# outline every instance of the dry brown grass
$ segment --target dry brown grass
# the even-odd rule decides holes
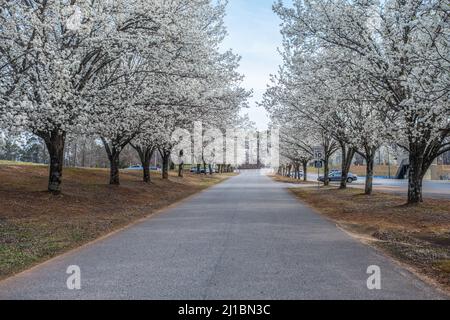
[[[301,184],[310,185],[314,183],[310,181],[305,181],[302,179],[297,179],[289,177],[287,177],[279,175],[271,175],[270,177],[275,181],[279,182],[297,184]]]
[[[226,179],[229,175],[218,175],[210,176],[186,174],[185,178],[181,179],[172,175],[169,181],[165,181],[155,174],[151,185],[141,182],[141,172],[121,172],[121,186],[108,186],[108,171],[100,169],[64,169],[63,193],[57,197],[45,192],[48,172],[46,167],[32,166],[0,165],[0,278],[4,278],[66,251],[79,246],[129,224],[154,212]]]
[[[343,228],[352,233],[369,240],[370,244],[380,248],[393,257],[407,264],[420,273],[438,282],[446,292],[450,294],[450,200],[429,199],[417,206],[407,206],[402,196],[377,192],[370,196],[366,196],[356,189],[340,190],[333,188],[323,188],[319,190],[312,188],[291,189],[294,194],[319,212],[330,218]]]

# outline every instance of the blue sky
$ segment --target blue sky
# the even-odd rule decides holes
[[[229,0],[227,11],[227,16],[225,20],[229,35],[223,44],[224,48],[231,48],[236,53],[242,56],[240,72],[245,75],[244,86],[248,89],[253,89],[255,95],[250,101],[251,108],[245,111],[249,113],[251,120],[255,122],[260,129],[264,129],[267,125],[269,121],[264,109],[256,106],[256,101],[261,101],[262,97],[270,78],[270,74],[275,74],[281,62],[281,58],[277,51],[282,41],[279,29],[280,20],[272,10],[272,5],[275,0]]]

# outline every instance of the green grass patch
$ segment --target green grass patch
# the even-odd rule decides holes
[[[44,164],[39,164],[28,162],[11,161],[5,160],[0,160],[0,165],[20,166],[47,166]]]

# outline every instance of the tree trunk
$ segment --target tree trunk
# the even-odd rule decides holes
[[[304,173],[303,180],[306,182],[308,179],[307,175],[308,173],[308,161],[304,161],[302,165],[303,165],[303,175]]]
[[[365,190],[365,194],[367,195],[371,195],[373,190],[373,184],[374,166],[374,162],[375,154],[373,153],[366,153],[366,160],[367,164],[366,173]]]
[[[119,148],[111,142],[112,146],[110,146],[108,142],[105,138],[101,137],[101,139],[104,145],[110,164],[110,185],[120,185],[120,174],[119,170],[120,162],[120,153],[122,149],[120,146]]]
[[[201,172],[201,164],[197,164],[197,170],[196,174],[200,174]]]
[[[423,181],[423,177],[425,173],[423,169],[423,156],[420,152],[415,152],[410,150],[409,161],[410,164],[409,169],[408,196],[408,204],[417,204],[423,202],[422,187]]]
[[[147,159],[142,162],[143,170],[143,182],[146,183],[151,183],[151,179],[150,164],[150,160],[147,160]]]
[[[183,172],[184,174],[184,164],[182,161],[179,165],[178,173],[178,177],[182,177],[184,176]]]
[[[212,166],[210,163],[208,166],[210,175],[213,175],[213,171]]]
[[[114,150],[109,158],[110,162],[110,185],[120,185],[120,174],[119,170],[120,162],[120,153]]]
[[[347,148],[348,147],[344,144],[341,145],[342,153],[342,170],[341,174],[342,174],[341,178],[340,189],[346,189],[347,187],[347,182],[348,176],[355,152],[355,149],[351,147]]]
[[[160,151],[160,152],[162,159],[162,178],[163,180],[167,180],[169,179],[169,175],[170,157],[170,151],[164,150]]]
[[[130,143],[131,146],[135,149],[139,156],[143,170],[143,182],[146,183],[151,183],[150,162],[155,150],[153,146],[148,146],[142,145],[144,146],[136,145]]]
[[[330,171],[329,166],[329,158],[330,158],[328,154],[326,153],[325,152],[324,167],[324,186],[329,186],[330,182],[329,175]]]
[[[167,160],[163,157],[162,175],[162,179],[167,180],[169,179],[169,164]]]
[[[77,163],[78,149],[78,143],[76,139],[74,147],[73,167],[75,168],[77,167]]]
[[[82,155],[81,158],[81,167],[86,167],[86,144],[87,142],[85,137],[83,137]]]
[[[62,132],[55,131],[47,135],[41,136],[45,141],[48,151],[50,160],[49,171],[48,191],[56,195],[60,194],[61,192],[62,174],[63,170],[64,152],[66,133]]]

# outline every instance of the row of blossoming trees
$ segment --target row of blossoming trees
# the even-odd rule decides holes
[[[440,155],[450,150],[450,102],[450,9],[448,1],[440,0],[296,0],[289,9],[280,2],[274,5],[274,10],[282,20],[283,50],[284,63],[267,92],[264,104],[271,114],[274,124],[282,124],[282,151],[284,156],[296,162],[312,158],[312,146],[319,144],[324,146],[326,166],[330,155],[338,149],[342,151],[342,188],[346,187],[347,175],[355,153],[359,153],[367,162],[367,174],[366,193],[372,193],[373,164],[377,149],[384,144],[397,145],[409,154],[409,182],[408,203],[422,202],[422,180],[433,161]]]
[[[151,180],[148,170],[151,154],[158,149],[163,159],[163,177],[167,178],[169,157],[175,143],[170,134],[178,127],[189,129],[195,121],[206,121],[209,126],[224,128],[238,121],[239,111],[250,94],[240,87],[241,75],[237,73],[239,58],[230,51],[223,52],[218,49],[226,34],[224,26],[225,2],[205,0],[104,0],[100,1],[82,0],[3,0],[0,5],[0,120],[3,128],[31,132],[44,140],[50,157],[49,192],[59,193],[61,189],[64,148],[67,137],[71,135],[90,135],[98,137],[103,142],[111,167],[111,184],[119,184],[119,158],[122,150],[129,144],[136,149],[142,161],[145,181]]]

